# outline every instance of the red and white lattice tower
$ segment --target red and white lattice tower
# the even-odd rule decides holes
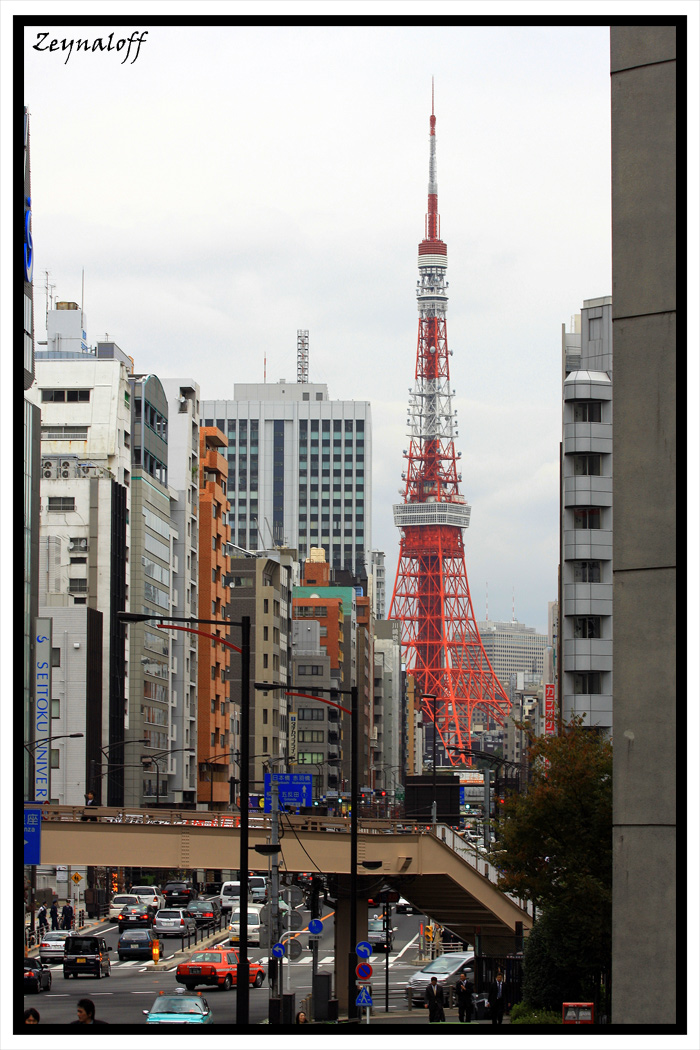
[[[394,520],[401,533],[399,560],[389,616],[402,622],[402,643],[407,671],[415,677],[421,696],[434,695],[437,700],[423,700],[423,720],[435,724],[438,744],[448,762],[461,763],[463,759],[448,748],[470,748],[472,719],[476,706],[499,724],[504,724],[511,705],[490,664],[475,621],[464,558],[463,531],[468,527],[471,509],[459,491],[458,454],[455,450],[456,420],[452,407],[446,322],[447,300],[447,249],[440,237],[437,191],[434,103],[430,121],[430,145],[428,203],[425,238],[418,247],[419,280],[417,290],[419,324],[414,388],[409,388],[407,469],[404,474],[403,503],[394,506]]]

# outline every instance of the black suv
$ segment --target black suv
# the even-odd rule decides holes
[[[63,974],[64,978],[81,974],[93,975],[99,979],[103,976],[111,976],[111,965],[109,950],[103,937],[91,935],[76,935],[66,937],[63,964]]]
[[[163,893],[166,908],[176,907],[180,906],[185,907],[193,900],[197,898],[197,894],[193,887],[182,881],[174,881],[166,884]]]

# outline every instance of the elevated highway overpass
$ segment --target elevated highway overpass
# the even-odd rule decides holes
[[[521,923],[526,936],[532,925],[532,915],[523,904],[497,889],[495,869],[488,859],[468,845],[449,828],[438,824],[437,831],[390,821],[360,819],[358,835],[358,891],[360,898],[370,898],[383,882],[391,885],[423,912],[455,934],[458,939],[473,944],[479,932],[483,954],[506,954],[514,950],[516,923]],[[241,865],[240,840],[236,814],[213,814],[197,811],[96,808],[89,811],[91,820],[85,820],[85,807],[43,806],[41,863],[122,867],[238,869]],[[347,964],[347,930],[349,919],[350,832],[345,818],[319,818],[286,814],[280,814],[280,871],[293,873],[315,871],[333,877],[336,904],[337,989],[347,988],[347,977],[341,972]],[[251,813],[249,833],[250,854],[248,868],[259,866],[261,860],[252,847],[269,842],[269,817]],[[366,909],[358,909],[358,940],[366,937]]]

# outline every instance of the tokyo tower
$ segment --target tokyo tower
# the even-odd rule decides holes
[[[407,466],[403,475],[402,503],[394,506],[394,521],[401,534],[399,560],[389,616],[402,622],[402,643],[407,671],[414,676],[421,695],[437,699],[422,699],[423,722],[431,722],[448,762],[456,765],[464,760],[448,748],[470,748],[472,720],[475,708],[503,725],[511,705],[487,658],[473,612],[464,557],[463,530],[468,527],[471,509],[459,490],[458,454],[455,450],[456,418],[452,408],[446,322],[447,300],[447,249],[440,237],[437,191],[434,99],[430,118],[428,208],[424,241],[419,244],[417,295],[419,319],[414,388],[409,388]]]

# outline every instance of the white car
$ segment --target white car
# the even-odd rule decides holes
[[[157,909],[164,907],[165,902],[157,887],[153,886],[135,886],[131,888],[130,892],[138,897],[139,903],[152,905]]]
[[[130,893],[120,893],[114,895],[109,905],[108,916],[108,920],[116,920],[124,907],[131,905],[137,905],[141,903],[137,895]]]

